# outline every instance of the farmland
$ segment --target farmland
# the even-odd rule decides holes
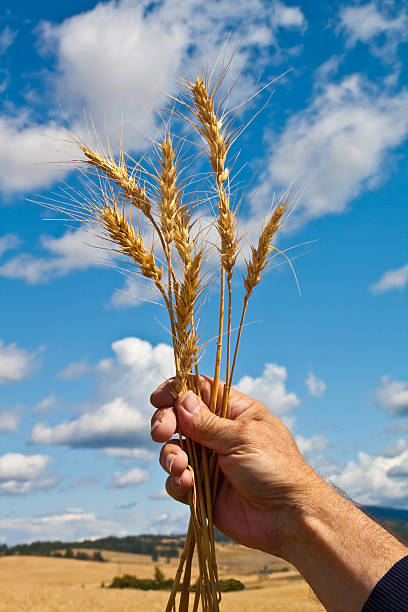
[[[152,578],[157,564],[168,579],[174,576],[177,561],[171,558],[168,563],[163,557],[155,564],[150,556],[111,551],[101,551],[106,563],[98,563],[73,559],[29,556],[6,556],[0,558],[0,612],[53,612],[78,610],[85,611],[108,611],[123,612],[133,610],[155,612],[163,612],[167,598],[167,592],[111,589],[107,588],[114,576],[128,574],[135,575],[139,578]],[[242,581],[246,587],[245,591],[223,594],[222,612],[242,611],[301,612],[318,611],[323,609],[315,600],[307,585],[291,566],[268,555],[233,544],[218,544],[220,578],[234,577]],[[92,549],[87,551],[92,554]]]

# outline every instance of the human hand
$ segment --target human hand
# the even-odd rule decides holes
[[[299,519],[306,504],[311,482],[317,487],[322,481],[302,457],[287,427],[261,403],[231,388],[228,406],[227,419],[222,419],[209,411],[208,407],[212,382],[211,378],[200,376],[202,401],[191,390],[174,401],[171,392],[171,381],[161,385],[151,396],[151,403],[157,409],[152,418],[152,438],[157,442],[167,442],[161,449],[160,464],[170,474],[166,483],[167,492],[178,501],[186,502],[188,492],[192,485],[192,474],[187,468],[188,459],[178,440],[169,440],[176,433],[176,419],[183,434],[217,453],[221,474],[220,485],[216,499],[214,518],[215,525],[224,533],[242,544],[284,557],[283,546],[288,532]],[[223,388],[222,382],[219,388],[217,408],[221,407]]]

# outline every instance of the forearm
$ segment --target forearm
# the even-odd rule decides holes
[[[316,475],[316,485],[311,492],[307,509],[293,517],[286,530],[287,536],[283,545],[282,555],[296,566],[329,612],[360,612],[371,591],[384,574],[398,561],[408,554],[408,549],[380,526],[368,517],[351,503],[340,496]]]

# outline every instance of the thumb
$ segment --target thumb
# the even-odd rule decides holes
[[[177,414],[177,420],[183,434],[195,441],[213,450],[218,454],[222,455],[230,453],[239,443],[239,423],[233,420],[221,418],[210,411],[205,403],[195,394],[191,391],[187,391],[176,400],[175,406]]]

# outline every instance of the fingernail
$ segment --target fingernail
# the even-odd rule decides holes
[[[186,411],[193,414],[200,409],[200,401],[198,397],[191,391],[187,391],[181,398],[181,404]]]
[[[161,423],[161,421],[160,420],[156,420],[152,423],[151,428],[151,434],[156,428],[156,427],[160,425]]]
[[[166,469],[170,474],[171,472],[172,466],[176,457],[176,455],[174,454],[170,454],[166,457],[165,464]]]

